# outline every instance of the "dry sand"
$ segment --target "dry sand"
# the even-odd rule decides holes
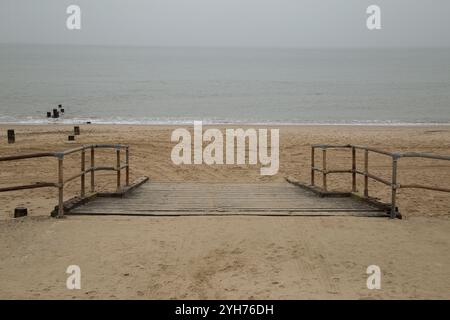
[[[51,219],[47,216],[56,203],[56,191],[49,188],[0,194],[0,298],[294,298],[450,298],[450,194],[420,190],[400,190],[399,207],[405,219],[399,220],[341,217],[182,217],[173,218],[139,217],[71,217],[61,220]],[[260,176],[257,166],[174,166],[170,159],[171,148],[170,135],[174,127],[155,126],[83,125],[75,144],[66,141],[72,126],[10,126],[1,125],[1,155],[42,151],[66,150],[80,144],[99,143],[122,143],[130,145],[132,178],[144,175],[159,181],[270,182],[283,180],[287,174],[307,182],[309,178],[310,145],[314,143],[346,143],[363,144],[391,151],[420,151],[450,154],[450,127],[301,126],[280,127],[280,171],[275,177]],[[34,160],[2,163],[0,186],[56,179],[56,160]],[[450,180],[450,164],[442,161],[403,159],[400,163],[399,182],[404,183],[417,182],[447,187]],[[65,269],[70,264],[80,265],[82,272],[82,290],[67,291]],[[366,289],[366,267],[371,264],[380,265],[382,272],[382,290]],[[385,156],[370,155],[370,171],[390,178],[390,163]],[[349,150],[330,152],[329,168],[349,168]],[[99,190],[113,190],[115,177],[109,173],[100,173],[97,180]],[[330,187],[341,190],[349,190],[351,178],[347,175],[340,175],[330,179]],[[390,189],[371,181],[369,190],[371,195],[387,201]],[[79,154],[65,161],[66,175],[75,174],[79,167]],[[30,212],[27,218],[11,219],[13,208],[20,205],[28,207]],[[112,165],[114,161],[112,150],[99,152],[98,164]],[[16,144],[6,144],[6,128],[16,128]],[[80,182],[74,181],[67,186],[66,199],[77,194]],[[358,190],[362,189],[362,179],[358,178]],[[360,168],[363,154],[358,154]]]

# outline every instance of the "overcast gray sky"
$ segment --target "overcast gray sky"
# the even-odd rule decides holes
[[[117,45],[162,46],[253,46],[276,47],[355,47],[378,46],[431,46],[450,47],[450,0],[243,0],[0,0],[0,42]],[[66,7],[72,4],[80,5],[82,12],[82,28],[79,32],[66,30]],[[370,31],[366,28],[366,8],[372,4],[380,5],[382,12],[382,30]]]

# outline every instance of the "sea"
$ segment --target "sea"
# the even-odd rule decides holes
[[[0,123],[46,124],[51,123],[82,123],[88,121],[105,124],[180,124],[200,120],[207,124],[318,124],[395,125],[450,124],[450,48],[254,48],[144,47],[7,44],[0,44]],[[45,115],[60,104],[64,105],[65,113],[59,119],[50,119]]]

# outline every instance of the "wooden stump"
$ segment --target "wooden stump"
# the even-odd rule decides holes
[[[16,209],[15,207],[14,214],[14,218],[22,217],[27,216],[27,208],[23,207],[17,207]]]
[[[8,143],[13,144],[11,143],[15,143],[15,133],[14,129],[8,129],[7,133],[8,139]]]

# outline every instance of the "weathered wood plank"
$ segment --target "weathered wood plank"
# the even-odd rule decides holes
[[[320,198],[308,191],[287,183],[252,184],[232,183],[191,183],[167,182],[159,183],[153,182],[144,185],[123,198],[99,198],[73,210],[68,214],[87,215],[107,215],[172,216],[188,215],[192,216],[205,215],[209,216],[228,215],[242,215],[261,216],[280,215],[293,216],[308,215],[325,216],[331,215],[346,216],[386,216],[385,212],[379,209],[351,198]]]
[[[168,211],[125,211],[127,210],[119,211],[108,211],[97,210],[93,211],[82,211],[75,213],[70,213],[77,215],[111,215],[134,216],[347,216],[380,217],[386,217],[387,215],[383,212],[376,211],[372,212],[364,212],[363,214],[360,212],[343,211],[329,212],[296,212],[284,211],[264,212],[258,211],[254,212],[248,211],[239,212],[239,211],[232,212],[218,211]]]

